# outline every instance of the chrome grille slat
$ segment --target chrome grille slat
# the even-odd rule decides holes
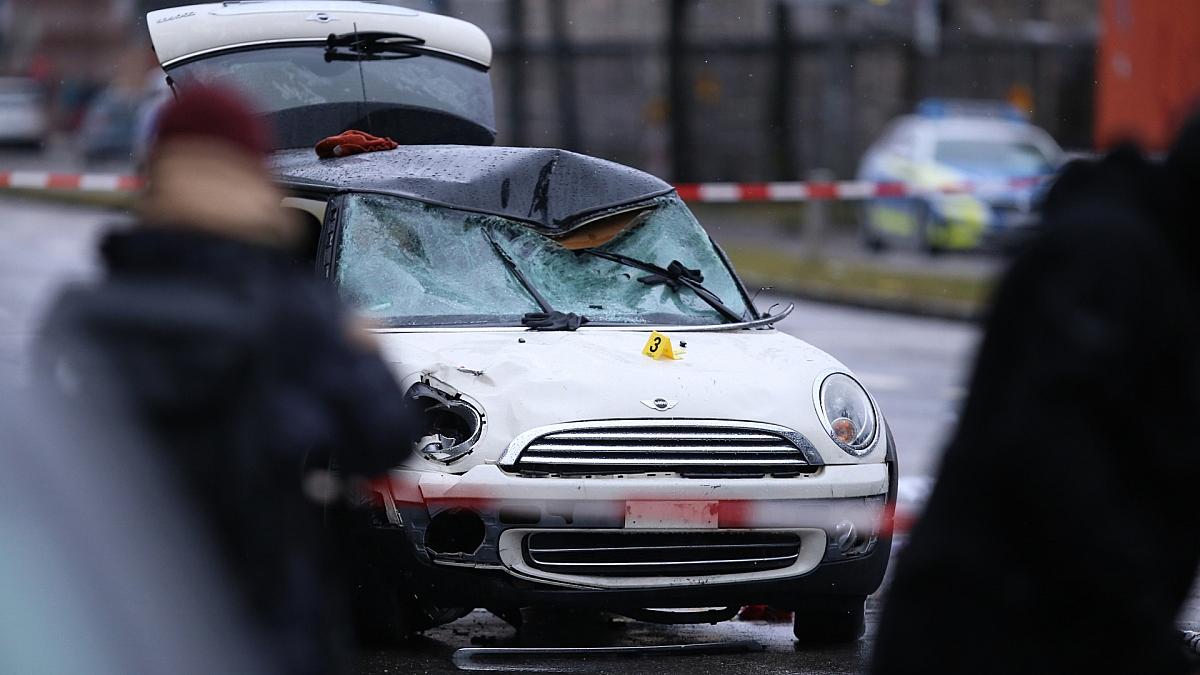
[[[804,437],[789,429],[761,423],[720,420],[609,420],[569,423],[530,431],[515,439],[500,465],[514,471],[544,474],[566,473],[584,475],[606,475],[635,472],[674,472],[689,476],[717,475],[737,477],[815,471],[821,464],[819,454]]]
[[[635,546],[580,548],[538,548],[539,553],[580,553],[584,552],[601,553],[624,553],[638,551],[676,551],[693,550],[695,546],[675,546],[666,545],[662,546]],[[705,550],[736,550],[752,548],[764,549],[771,548],[794,548],[794,545],[785,542],[770,544],[721,544],[717,545],[709,544],[705,546]]]
[[[656,457],[605,457],[600,459],[608,464],[616,465],[647,466],[651,467],[668,465],[684,467],[697,466],[725,466],[729,461],[727,457],[704,458],[674,458],[667,459]],[[525,462],[542,464],[580,466],[596,464],[598,458],[591,456],[580,457],[530,454],[522,457]],[[752,461],[755,466],[808,466],[805,462],[793,459],[757,458]]]
[[[706,440],[729,441],[778,441],[780,437],[770,434],[731,432],[713,433],[709,432],[667,431],[636,432],[632,430],[628,432],[562,432],[554,434],[555,439],[568,440],[594,441],[621,440],[626,441],[643,439],[648,441],[667,440]]]
[[[524,558],[534,568],[565,574],[620,577],[657,576],[665,574],[712,575],[734,574],[786,568],[796,563],[800,556],[800,539],[797,535],[746,531],[715,531],[670,532],[613,530],[562,532],[548,531],[529,534],[524,540]]]
[[[538,442],[528,446],[527,451],[590,452],[619,453],[702,453],[714,451],[713,446],[695,445],[599,445],[563,444],[555,442]],[[778,445],[746,446],[723,446],[719,449],[724,452],[747,453],[795,453],[797,449],[793,446],[780,444]]]
[[[786,556],[778,556],[766,558],[745,558],[698,560],[631,562],[590,562],[586,563],[537,561],[538,565],[550,568],[577,567],[583,565],[594,567],[657,567],[668,566],[691,567],[709,567],[717,565],[742,564],[758,564],[782,562],[793,563],[798,557],[798,553]]]

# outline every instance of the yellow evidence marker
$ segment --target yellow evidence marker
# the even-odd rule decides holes
[[[654,359],[669,359],[676,360],[682,358],[683,350],[676,350],[668,336],[657,331],[652,331],[642,351],[643,354]]]

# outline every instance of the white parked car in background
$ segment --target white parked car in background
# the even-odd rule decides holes
[[[491,147],[490,44],[479,30],[453,19],[364,3],[279,2],[193,6],[149,14],[155,46],[177,87],[196,80],[226,80],[260,93],[264,112],[284,127],[275,166],[290,199],[319,233],[314,268],[376,324],[380,346],[421,412],[423,427],[410,457],[373,490],[374,534],[385,551],[396,614],[376,617],[378,625],[416,631],[482,606],[510,619],[526,606],[594,607],[648,620],[709,622],[730,618],[742,605],[762,603],[796,611],[795,634],[804,641],[854,640],[862,633],[865,598],[881,584],[890,552],[890,501],[896,488],[896,449],[875,401],[843,364],[819,349],[773,328],[791,309],[770,315],[757,309],[728,261],[669,185],[638,170],[556,149]],[[361,124],[402,141],[398,150],[318,161],[311,140]],[[360,85],[360,64],[373,115],[361,116]]]
[[[48,128],[47,110],[44,92],[36,82],[28,78],[12,77],[0,78],[0,144],[24,145],[33,147],[40,146],[44,143]]]

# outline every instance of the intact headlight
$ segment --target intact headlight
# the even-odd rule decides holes
[[[877,429],[877,417],[873,403],[863,387],[851,377],[843,373],[835,373],[826,377],[821,384],[818,396],[818,412],[827,431],[835,442],[846,452],[856,457],[864,456],[870,451]]]

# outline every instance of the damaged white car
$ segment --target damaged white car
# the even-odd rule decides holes
[[[486,36],[409,10],[368,6],[385,17],[339,14],[341,3],[281,3],[206,6],[166,15],[175,33],[159,31],[154,43],[176,85],[223,76],[264,94],[264,110],[282,124],[281,147],[275,164],[292,206],[309,214],[318,237],[315,268],[376,323],[383,351],[424,413],[425,427],[411,457],[377,488],[375,530],[386,551],[397,625],[416,631],[482,606],[514,621],[523,607],[592,607],[657,622],[720,621],[750,603],[794,610],[796,638],[813,642],[857,639],[863,630],[864,602],[883,579],[890,551],[890,505],[897,479],[894,445],[876,403],[848,369],[827,353],[773,328],[791,309],[770,316],[756,308],[732,267],[670,185],[638,170],[555,149],[488,147],[493,132]],[[318,161],[310,147],[322,135],[357,127],[396,137],[399,150]],[[271,27],[225,48],[202,41],[201,21],[226,22],[234,8],[243,19],[254,10],[271,13]],[[407,84],[422,78],[441,78],[414,99]],[[305,5],[289,16],[283,6]]]

